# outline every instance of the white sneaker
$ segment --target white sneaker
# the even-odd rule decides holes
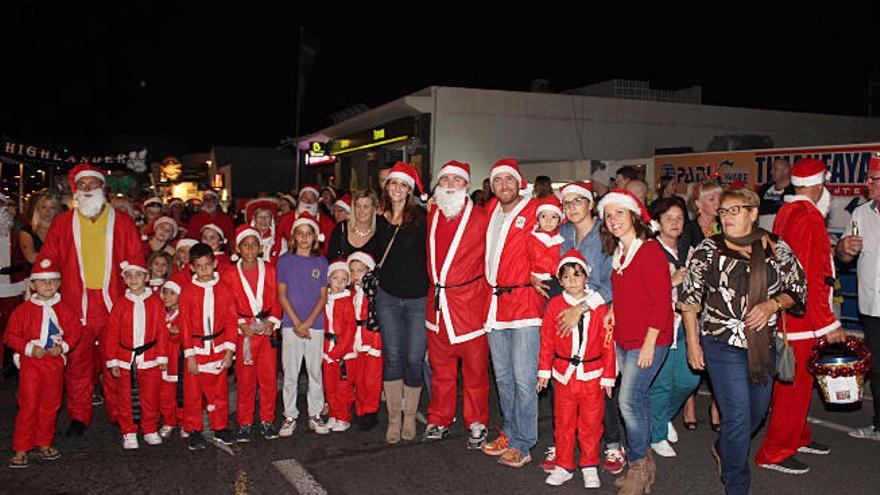
[[[671,443],[676,443],[679,441],[679,437],[677,431],[674,427],[672,422],[669,422],[668,425],[667,440]]]
[[[330,431],[333,431],[333,429],[336,425],[336,418],[332,417],[329,417],[327,421],[325,423],[326,428]]]
[[[155,432],[144,435],[144,440],[147,444],[152,446],[159,445],[163,444],[161,436]]]
[[[657,443],[651,443],[651,447],[654,452],[659,456],[664,457],[676,457],[676,453],[667,440],[662,441]]]
[[[320,435],[324,435],[329,433],[330,431],[328,427],[322,420],[320,416],[316,416],[309,419],[309,429]]]
[[[559,486],[572,479],[573,477],[573,473],[557,465],[545,480],[545,483],[552,486]]]
[[[875,440],[880,441],[880,428],[875,427],[872,425],[856,428],[849,432],[849,436],[854,438]]]
[[[158,432],[160,437],[163,439],[169,439],[173,432],[174,428],[173,426],[167,425],[163,425]]]
[[[279,437],[288,437],[292,436],[296,428],[296,420],[292,418],[284,417],[283,422],[279,431]]]
[[[350,428],[350,423],[333,418],[330,418],[327,425],[326,425],[329,430],[333,432],[344,432]]]
[[[190,434],[181,426],[180,431],[180,438],[185,440],[189,438]]]
[[[135,450],[139,448],[137,436],[134,432],[129,434],[123,434],[123,450]]]
[[[584,479],[584,484],[585,488],[601,488],[601,482],[598,473],[597,467],[586,467],[582,468],[582,472]]]

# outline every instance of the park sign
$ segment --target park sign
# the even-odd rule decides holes
[[[660,178],[670,176],[675,177],[679,185],[680,192],[684,192],[688,184],[713,180],[717,180],[726,186],[740,180],[750,188],[755,188],[768,181],[773,162],[778,158],[786,159],[792,164],[803,158],[814,158],[822,160],[828,169],[831,176],[828,188],[833,195],[846,196],[860,195],[864,193],[864,185],[871,155],[880,153],[880,143],[846,145],[712,152],[671,155],[658,155],[654,157],[654,177]]]

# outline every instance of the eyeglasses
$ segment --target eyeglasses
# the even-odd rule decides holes
[[[736,205],[726,208],[719,208],[716,213],[720,216],[728,216],[726,215],[734,216],[738,215],[742,209],[746,209],[746,210],[750,209],[755,208],[755,206],[747,205]]]
[[[588,202],[587,198],[579,197],[569,201],[565,201],[561,202],[562,209],[565,210],[571,209],[573,207],[579,206],[586,202]]]

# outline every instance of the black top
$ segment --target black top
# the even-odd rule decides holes
[[[31,225],[23,225],[20,230],[26,232],[31,236],[33,244],[33,248],[36,253],[39,253],[41,250],[44,242],[32,229]]]
[[[377,232],[361,247],[357,248],[350,244],[348,237],[348,222],[343,222],[336,225],[331,235],[328,245],[327,260],[344,259],[356,251],[362,251],[371,255],[375,260],[378,263],[384,251]],[[377,218],[377,230],[378,232],[378,220]]]
[[[426,212],[421,208],[419,214],[414,222],[407,227],[399,230],[392,244],[384,264],[379,272],[379,288],[399,298],[412,299],[426,297],[428,290],[428,280],[426,262],[426,249],[427,225]],[[387,221],[383,216],[378,216],[377,221],[377,233],[375,237],[379,239],[379,250],[375,260],[378,264],[396,228]]]
[[[705,238],[705,236],[699,224],[697,219],[685,222],[682,235],[680,238],[687,246],[696,248]],[[721,233],[720,225],[716,216],[716,218],[712,227],[713,233]]]
[[[768,182],[760,187],[757,193],[760,199],[759,215],[775,215],[784,203],[783,196],[795,195],[794,185],[790,184],[781,191],[777,191],[774,187],[774,183]]]

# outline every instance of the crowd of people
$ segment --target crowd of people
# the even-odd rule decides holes
[[[11,468],[29,467],[31,455],[48,462],[62,456],[52,442],[63,397],[70,420],[66,435],[81,436],[91,424],[94,407],[102,403],[126,450],[158,444],[169,440],[177,429],[191,451],[205,449],[203,413],[214,441],[229,444],[292,436],[299,420],[298,383],[303,362],[308,379],[305,425],[317,435],[376,428],[383,395],[387,413],[386,442],[446,439],[456,418],[459,381],[468,449],[480,450],[513,469],[529,463],[538,440],[538,400],[546,388],[553,405],[554,441],[541,465],[549,485],[563,485],[580,469],[586,488],[600,487],[599,468],[615,474],[620,494],[649,493],[656,478],[654,455],[674,458],[678,433],[672,421],[681,409],[686,430],[698,428],[693,398],[704,370],[713,394],[712,427],[720,433],[712,447],[727,494],[748,494],[750,441],[768,415],[767,434],[755,458],[759,466],[794,475],[810,470],[795,454],[828,454],[831,448],[813,441],[806,418],[814,383],[805,361],[819,338],[838,343],[846,337],[829,303],[836,274],[832,258],[859,264],[860,308],[866,319],[866,340],[874,349],[873,392],[878,397],[880,342],[877,247],[880,228],[880,158],[873,158],[866,179],[869,201],[855,210],[849,232],[833,246],[823,223],[830,204],[825,164],[816,159],[774,163],[774,182],[756,193],[740,185],[696,184],[688,200],[678,196],[675,182],[664,178],[649,205],[649,189],[630,166],[619,170],[612,185],[577,180],[554,192],[548,177],[537,179],[534,195],[514,159],[499,160],[473,195],[470,165],[453,160],[439,168],[435,187],[424,187],[417,169],[401,161],[380,173],[381,189],[342,192],[309,184],[294,193],[237,202],[232,215],[222,212],[219,194],[208,190],[197,213],[176,199],[147,198],[138,208],[114,207],[107,197],[105,172],[83,163],[68,174],[75,207],[66,211],[56,198],[40,196],[26,226],[7,209],[0,209],[0,305],[5,341],[20,372]],[[782,333],[795,351],[797,369],[792,382],[776,380],[776,336]],[[496,437],[489,438],[490,361],[503,420]],[[880,407],[876,407],[874,424],[852,431],[853,437],[880,439]],[[420,436],[416,420],[422,395],[428,395],[426,426]],[[235,425],[229,420],[229,375],[235,378]],[[281,415],[276,414],[279,359],[281,366]]]

